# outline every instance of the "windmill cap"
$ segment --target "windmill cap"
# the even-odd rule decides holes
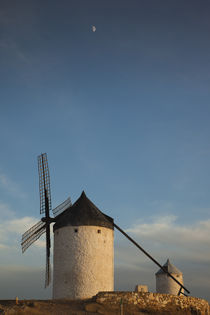
[[[172,274],[181,275],[182,275],[182,272],[171,263],[169,259],[168,258],[166,262],[163,266],[165,270]],[[159,269],[159,270],[155,275],[165,274],[163,270],[161,269]]]
[[[114,219],[110,217],[100,211],[87,197],[84,191],[83,191],[81,195],[75,203],[59,215],[56,218],[56,222],[54,225],[53,229],[54,231],[62,227],[69,226],[99,226],[114,229],[113,222],[114,224]]]

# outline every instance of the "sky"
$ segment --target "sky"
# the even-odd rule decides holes
[[[0,163],[0,299],[23,298],[51,298],[51,288],[44,290],[45,248],[44,236],[25,252],[21,253],[21,235],[40,219],[37,156],[47,151],[50,171],[52,202],[54,208],[70,196],[73,203],[78,198],[83,190],[101,211],[114,218],[115,222],[163,265],[169,257],[173,264],[183,272],[185,286],[190,290],[192,296],[210,299],[210,126],[209,122],[210,110],[210,2],[206,0],[114,0],[62,0],[58,1],[52,0],[1,0],[0,5],[0,139],[1,146]],[[159,268],[115,230],[115,290],[133,290],[136,284],[147,284],[150,291],[155,292],[155,273]]]

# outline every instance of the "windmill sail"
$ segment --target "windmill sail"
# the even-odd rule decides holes
[[[45,282],[45,289],[50,283],[51,279],[51,275],[50,258],[50,249],[51,245],[50,238],[50,225],[49,222],[46,226],[46,265]]]
[[[22,239],[21,244],[22,248],[22,252],[25,252],[26,249],[37,240],[39,239],[42,234],[46,231],[46,226],[45,222],[40,221],[32,227],[22,235]]]
[[[47,253],[46,256],[46,264],[45,279],[45,288],[48,287],[51,281],[51,267],[50,260],[50,256],[48,257]]]
[[[70,197],[68,198],[63,202],[62,203],[52,210],[54,215],[54,217],[55,217],[60,214],[68,208],[72,206],[71,198]]]
[[[40,214],[46,213],[46,209],[47,210],[50,212],[52,208],[51,201],[50,181],[49,169],[48,167],[47,154],[45,153],[38,156],[38,161],[39,181],[40,201]],[[48,206],[47,204],[48,202]]]
[[[50,217],[50,212],[52,209],[51,197],[50,184],[50,178],[47,158],[47,154],[44,153],[38,156],[38,163],[39,181],[40,203],[40,214],[43,214],[42,220],[40,221],[22,235],[22,242],[21,240],[22,252],[23,252],[41,236],[42,234],[46,233],[46,266],[45,283],[45,287],[47,287],[51,280],[50,254],[51,243],[50,236],[50,224],[56,220]],[[71,206],[71,201],[69,197],[67,200],[57,207],[53,211],[56,216],[66,209]]]
[[[40,214],[44,213],[45,215],[46,216],[42,219],[46,224],[46,268],[45,287],[49,286],[50,280],[50,249],[51,245],[50,236],[50,225],[52,221],[49,214],[52,209],[51,202],[50,182],[49,167],[48,169],[47,154],[45,153],[38,156],[38,163],[39,179],[40,201]]]

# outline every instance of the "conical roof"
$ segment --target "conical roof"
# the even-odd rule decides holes
[[[164,269],[170,273],[178,275],[180,275],[183,273],[171,263],[169,259],[167,259],[166,263],[163,265]],[[164,274],[164,271],[162,269],[158,269],[160,270],[156,273],[157,274],[155,275]]]
[[[77,201],[70,207],[56,217],[56,222],[54,225],[53,229],[54,231],[62,227],[71,225],[72,226],[85,226],[89,225],[94,226],[99,226],[106,227],[112,229],[114,229],[113,223],[114,219],[110,217],[101,212],[87,197],[84,191],[83,191],[81,195]]]

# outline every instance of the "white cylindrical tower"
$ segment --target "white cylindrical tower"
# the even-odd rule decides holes
[[[83,192],[79,199],[68,209],[63,212],[56,218],[56,222],[54,226],[54,244],[53,287],[53,299],[63,298],[76,299],[82,299],[91,297],[101,291],[114,291],[114,248],[113,244],[114,238],[114,234],[113,219],[104,214],[89,200]]]
[[[165,273],[164,272],[161,268],[155,275],[156,275],[156,292],[159,293],[163,293],[175,295],[178,295],[180,288],[179,284],[177,283]],[[166,263],[165,263],[163,267],[170,273],[171,273],[173,277],[177,279],[181,284],[185,284],[183,282],[183,276],[182,272],[178,269],[172,264],[170,263],[169,258]]]

